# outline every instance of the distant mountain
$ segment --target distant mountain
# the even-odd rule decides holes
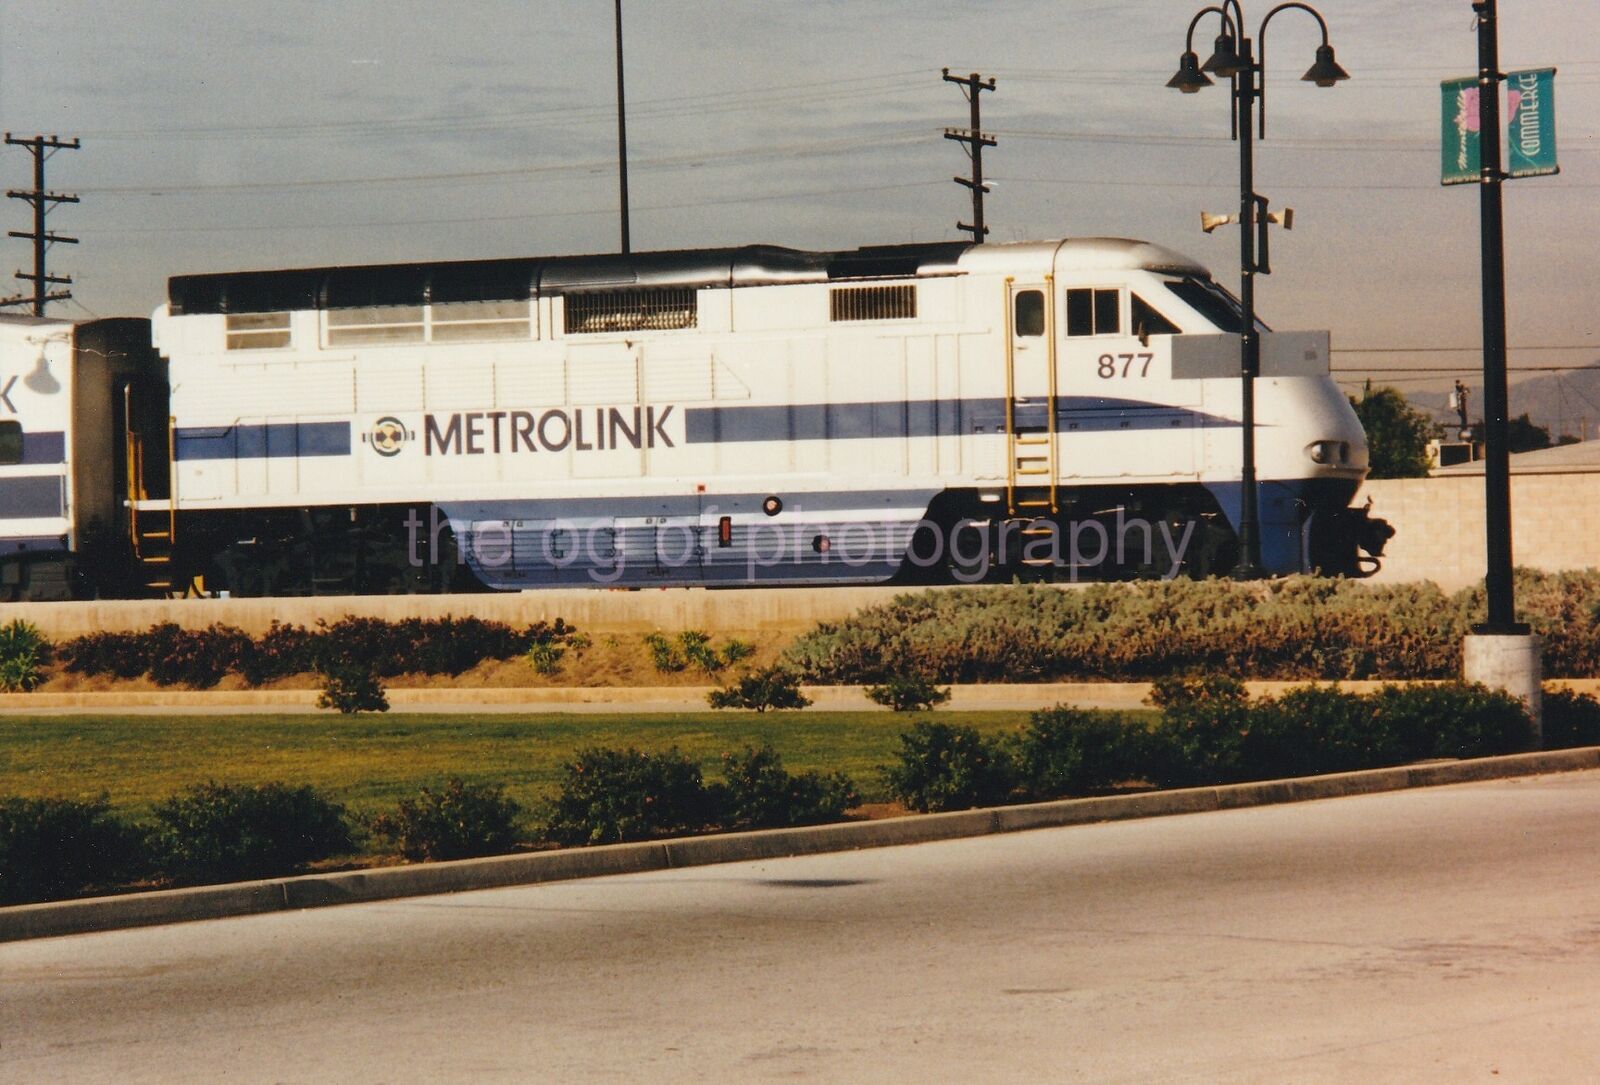
[[[1537,375],[1514,381],[1509,388],[1511,418],[1526,412],[1534,423],[1549,429],[1552,441],[1564,433],[1592,440],[1600,438],[1600,361],[1582,369]],[[1454,417],[1448,406],[1449,392],[1406,392],[1409,402],[1443,422],[1454,423]],[[1473,420],[1482,419],[1482,379],[1465,379],[1470,390],[1469,409]],[[1382,385],[1381,374],[1373,374],[1374,386]],[[1585,425],[1588,433],[1579,433]]]

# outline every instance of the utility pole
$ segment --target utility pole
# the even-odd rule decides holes
[[[621,253],[627,256],[631,251],[629,213],[625,112],[622,22],[621,0],[614,0],[615,24],[616,64],[619,160],[621,243]]]
[[[34,157],[34,186],[32,190],[8,190],[8,198],[24,200],[32,205],[34,214],[33,232],[8,231],[9,236],[33,241],[34,269],[31,275],[18,270],[15,277],[33,283],[34,288],[31,296],[24,294],[0,300],[0,307],[31,302],[33,315],[43,316],[46,302],[67,300],[72,296],[68,290],[50,291],[50,285],[71,285],[70,276],[52,276],[47,273],[46,255],[49,244],[58,243],[77,244],[79,239],[49,233],[46,229],[46,217],[50,209],[59,204],[80,202],[77,196],[50,192],[45,188],[45,162],[58,149],[79,149],[79,139],[64,141],[55,136],[37,135],[31,138],[15,138],[8,131],[4,138],[4,144],[27,147]]]
[[[1515,621],[1509,471],[1505,280],[1503,246],[1503,182],[1500,123],[1497,20],[1495,0],[1480,0],[1473,4],[1477,23],[1479,63],[1478,89],[1481,157],[1480,194],[1487,554],[1486,586],[1487,622],[1477,631],[1494,634],[1527,634],[1527,628]]]
[[[958,176],[953,178],[955,182],[971,190],[973,207],[973,222],[969,224],[958,222],[958,229],[970,232],[976,243],[982,243],[989,231],[984,218],[983,198],[987,188],[983,180],[982,163],[982,151],[985,146],[996,147],[996,140],[982,132],[980,121],[980,96],[983,91],[994,91],[996,84],[993,77],[984,82],[978,73],[972,73],[966,78],[952,76],[946,67],[942,73],[944,81],[960,85],[970,104],[970,129],[946,128],[943,137],[962,143],[972,163],[972,175],[971,179]]]

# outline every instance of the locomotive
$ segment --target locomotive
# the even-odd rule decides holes
[[[592,587],[727,586],[1207,576],[1233,567],[1241,502],[1240,304],[1200,264],[1155,244],[1125,239],[1077,238],[1008,244],[932,243],[817,253],[770,246],[177,276],[150,321],[0,317],[0,598],[187,594],[278,595]],[[1262,566],[1269,572],[1360,576],[1375,571],[1389,528],[1351,504],[1368,470],[1365,434],[1330,375],[1327,332],[1274,332],[1261,324],[1255,434]]]

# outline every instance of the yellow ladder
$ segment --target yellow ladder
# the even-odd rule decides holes
[[[1035,518],[1059,513],[1058,490],[1059,464],[1057,423],[1057,376],[1053,278],[1045,276],[1045,354],[1047,369],[1047,391],[1045,397],[1017,395],[1013,278],[1007,278],[1005,309],[1006,401],[1005,424],[1007,439],[1007,515]]]

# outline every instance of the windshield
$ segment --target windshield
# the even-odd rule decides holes
[[[1167,280],[1165,284],[1167,288],[1222,332],[1237,334],[1242,330],[1242,307],[1238,299],[1212,279],[1195,276],[1187,276],[1178,280]],[[1271,331],[1258,317],[1255,324],[1258,331]]]

